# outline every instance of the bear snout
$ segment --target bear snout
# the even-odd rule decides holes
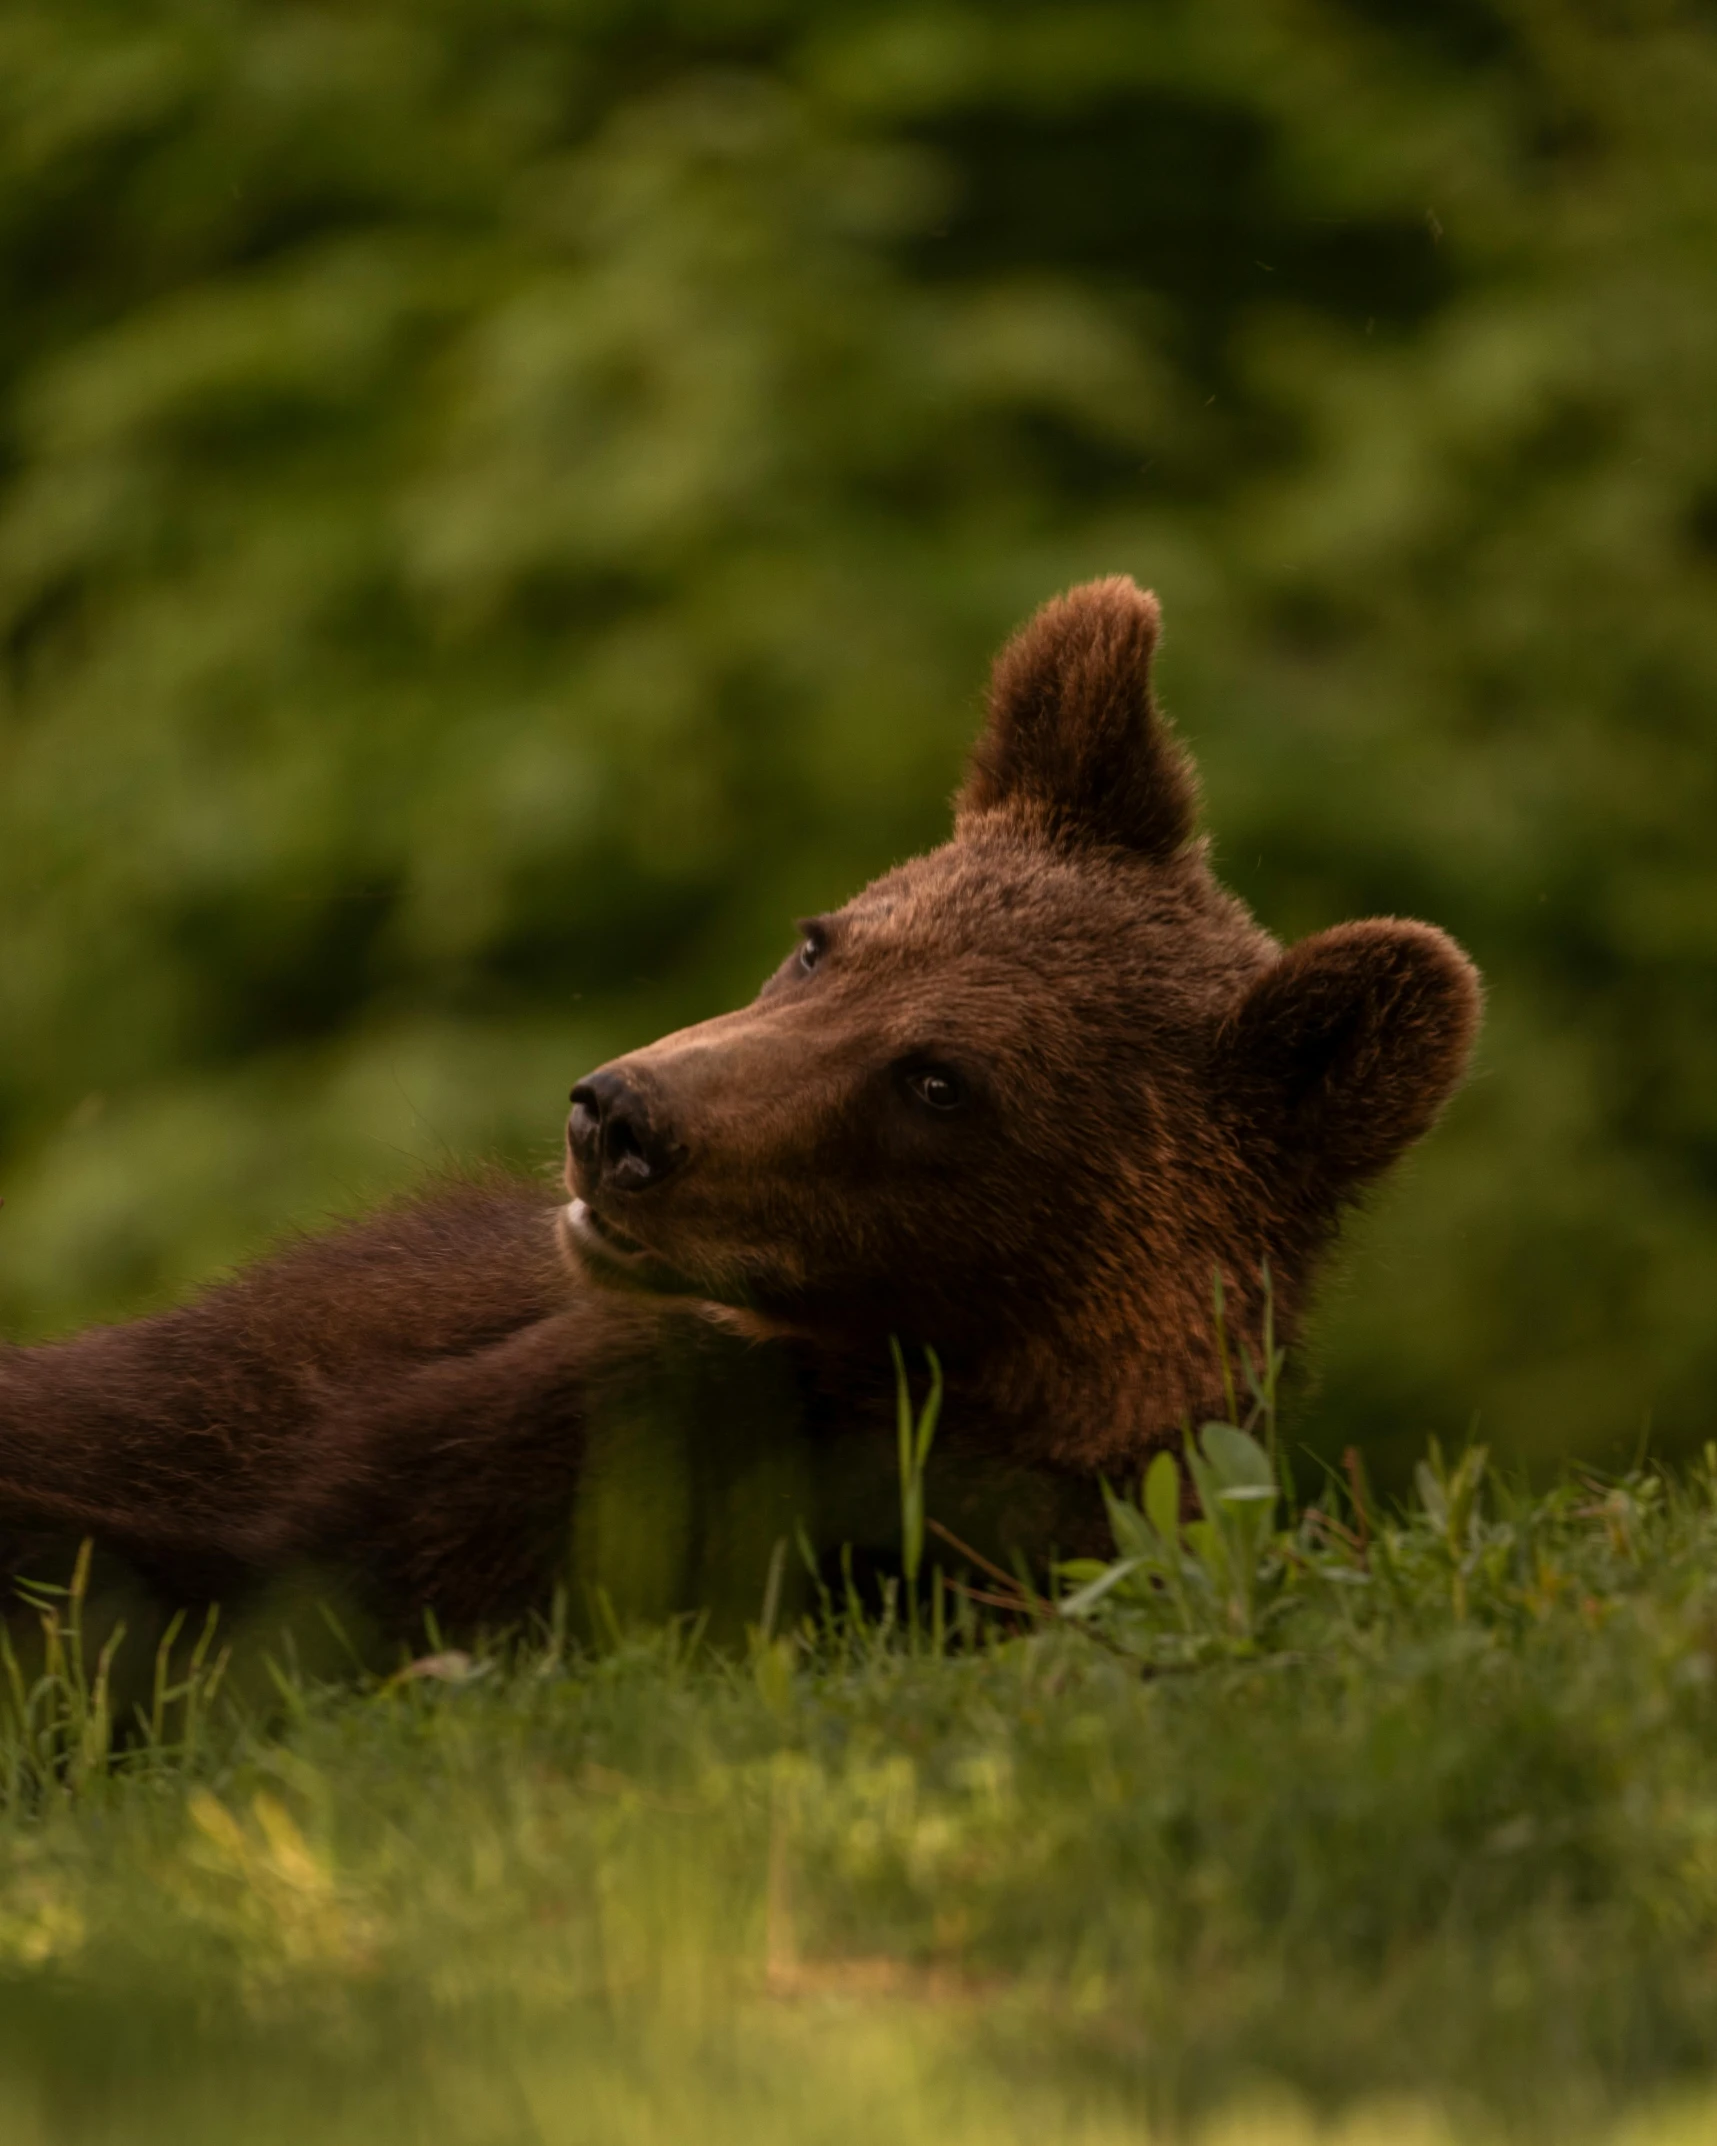
[[[600,1191],[638,1192],[654,1188],[676,1168],[686,1152],[639,1086],[618,1069],[606,1068],[589,1075],[573,1088],[567,1128],[568,1155],[581,1190],[587,1196]]]

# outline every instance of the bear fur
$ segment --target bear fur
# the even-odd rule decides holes
[[[1279,1333],[1291,1335],[1343,1208],[1431,1125],[1465,1070],[1481,1010],[1474,967],[1439,929],[1386,918],[1346,924],[1284,951],[1216,881],[1196,828],[1197,778],[1150,693],[1159,608],[1126,578],[1079,587],[1044,607],[1000,655],[950,840],[802,928],[801,943],[750,1005],[612,1062],[573,1090],[565,1200],[527,1181],[464,1182],[268,1258],[178,1311],[0,1356],[0,1557],[14,1574],[87,1535],[169,1605],[242,1597],[298,1571],[334,1575],[382,1630],[407,1631],[428,1607],[453,1629],[508,1620],[545,1600],[567,1562],[570,1516],[654,1396],[675,1395],[693,1455],[760,1411],[809,1456],[810,1476],[893,1472],[891,1337],[938,1350],[948,1380],[937,1462],[1020,1485],[1010,1526],[1057,1512],[1055,1486],[1124,1478],[1222,1403],[1211,1294],[1220,1270],[1231,1330],[1257,1350],[1268,1270]]]

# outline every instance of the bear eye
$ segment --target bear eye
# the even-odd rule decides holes
[[[908,1076],[906,1086],[915,1099],[930,1110],[943,1114],[957,1110],[965,1100],[965,1088],[959,1077],[947,1069],[931,1067],[920,1070]]]
[[[827,941],[826,934],[819,925],[805,924],[800,927],[804,934],[804,940],[797,957],[797,965],[801,972],[809,974],[818,967],[826,950]]]

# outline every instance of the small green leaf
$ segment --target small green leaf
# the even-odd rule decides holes
[[[1172,1454],[1166,1451],[1158,1454],[1150,1464],[1143,1486],[1143,1504],[1150,1521],[1170,1557],[1175,1556],[1178,1544],[1181,1502],[1181,1478],[1179,1468]]]
[[[1094,1579],[1058,1605],[1059,1612],[1064,1618],[1081,1616],[1140,1569],[1143,1561],[1134,1557],[1118,1561],[1105,1569]]]
[[[1250,1435],[1228,1424],[1210,1422],[1203,1425],[1200,1441],[1204,1454],[1222,1490],[1245,1487],[1266,1489],[1274,1496],[1277,1488],[1273,1469],[1267,1453]]]
[[[1218,1587],[1224,1586],[1228,1571],[1228,1554],[1226,1542],[1219,1528],[1211,1521],[1201,1520],[1187,1524],[1184,1532],[1188,1546],[1206,1572]]]
[[[1117,1497],[1106,1490],[1108,1514],[1117,1549],[1125,1556],[1155,1562],[1160,1561],[1163,1552],[1161,1543],[1142,1515],[1127,1500]]]
[[[1077,1588],[1085,1586],[1113,1569],[1111,1563],[1092,1558],[1083,1558],[1059,1561],[1056,1569],[1062,1580]]]

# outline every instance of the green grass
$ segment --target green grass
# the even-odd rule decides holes
[[[1645,1473],[1528,1498],[1432,1457],[1411,1512],[1382,1516],[1332,1486],[1298,1518],[1253,1481],[1262,1451],[1205,1435],[1210,1522],[1188,1529],[1155,1483],[1116,1517],[1124,1565],[1064,1575],[1059,1609],[996,1576],[986,1610],[928,1576],[920,1625],[829,1610],[779,1633],[761,1619],[743,1651],[716,1655],[683,1628],[626,1634],[593,1651],[546,1632],[490,1659],[443,1654],[390,1681],[340,1686],[279,1670],[274,1709],[228,1710],[218,1643],[164,1675],[130,1741],[115,1748],[98,1659],[77,1659],[78,1603],[47,1602],[48,1639],[13,1681],[0,1748],[8,1788],[0,1876],[0,2134],[10,2146],[104,2140],[744,2141],[1212,2141],[1603,2139],[1658,2146],[1717,2135],[1717,1458],[1685,1479]]]

